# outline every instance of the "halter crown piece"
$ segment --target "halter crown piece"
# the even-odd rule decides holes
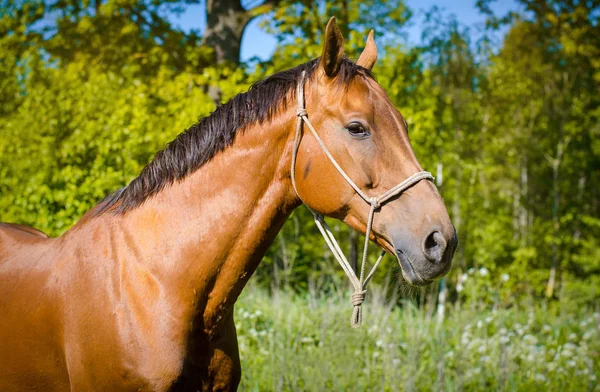
[[[384,256],[385,250],[381,253],[368,275],[364,279],[364,274],[368,250],[368,245],[373,223],[374,212],[391,198],[400,194],[413,185],[425,179],[430,180],[434,179],[430,172],[423,171],[415,173],[381,195],[377,197],[369,197],[355,184],[339,165],[325,145],[310,122],[304,103],[304,86],[306,73],[304,70],[297,86],[297,96],[298,104],[297,113],[298,119],[292,153],[291,172],[291,179],[293,188],[302,202],[302,199],[298,192],[295,179],[295,172],[296,160],[300,142],[303,122],[307,125],[323,151],[337,170],[362,199],[370,205],[370,209],[366,229],[364,247],[360,273],[360,277],[357,276],[334,237],[322,214],[311,209],[307,206],[313,215],[316,225],[321,233],[334,256],[348,277],[354,289],[352,297],[353,312],[351,322],[352,328],[358,328],[362,320],[361,306],[365,298],[367,285]]]

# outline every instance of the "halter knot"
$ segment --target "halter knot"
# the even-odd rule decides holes
[[[376,210],[377,209],[381,207],[380,199],[377,197],[372,197],[371,199],[370,197],[369,203],[371,204],[372,208]]]
[[[296,114],[297,114],[298,117],[303,117],[308,115],[307,110],[305,109],[298,109]]]
[[[361,305],[364,301],[366,292],[366,290],[361,290],[363,291],[356,291],[352,294],[351,299],[352,297],[352,303],[354,307],[361,306]]]

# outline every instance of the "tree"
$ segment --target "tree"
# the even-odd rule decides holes
[[[206,17],[207,23],[203,39],[204,44],[214,49],[216,62],[220,64],[226,61],[236,65],[240,63],[240,55],[241,43],[244,31],[250,21],[258,16],[270,11],[282,1],[280,0],[266,0],[262,4],[250,7],[248,10],[244,8],[241,0],[206,0]]]
[[[186,34],[174,28],[163,15],[167,12],[181,12],[183,6],[198,0],[168,0],[159,2],[151,0],[57,0],[52,1],[30,0],[14,3],[10,0],[6,0],[12,12],[7,12],[4,17],[6,21],[15,19],[10,16],[16,12],[21,14],[35,9],[34,18],[23,20],[21,25],[16,26],[5,25],[5,32],[13,34],[19,28],[24,29],[31,38],[26,40],[29,46],[34,45],[51,57],[47,61],[57,61],[65,65],[75,61],[83,61],[97,65],[106,70],[119,70],[123,65],[137,69],[138,76],[155,75],[158,68],[165,66],[178,71],[194,69],[209,64],[210,50],[199,48],[200,39],[197,31]]]
[[[514,206],[526,212],[520,224],[521,246],[516,252],[517,260],[523,255],[532,265],[527,269],[541,282],[541,271],[546,269],[545,295],[550,298],[556,295],[557,282],[581,268],[574,265],[574,256],[580,252],[576,244],[598,238],[597,225],[585,223],[595,221],[599,210],[594,202],[598,197],[598,151],[594,149],[594,136],[598,131],[598,63],[600,31],[598,25],[598,10],[600,6],[597,2],[570,2],[526,0],[520,2],[525,10],[522,14],[512,13],[502,18],[491,18],[493,27],[500,23],[513,23],[498,55],[492,58],[490,77],[490,106],[495,119],[506,113],[502,121],[495,124],[495,134],[512,146],[514,162],[523,169],[511,176],[516,188],[522,188]],[[560,272],[569,265],[571,271]],[[590,264],[598,263],[591,258]]]

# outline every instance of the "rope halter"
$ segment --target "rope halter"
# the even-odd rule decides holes
[[[321,233],[334,256],[348,277],[354,289],[352,297],[353,312],[351,322],[352,328],[358,328],[362,322],[361,306],[365,299],[366,287],[384,256],[385,252],[383,250],[365,279],[364,274],[368,250],[369,238],[371,233],[375,211],[390,199],[400,194],[413,185],[425,179],[430,180],[434,179],[431,173],[424,171],[418,172],[410,176],[394,187],[388,190],[378,197],[369,197],[360,189],[344,171],[327,148],[310,122],[304,102],[304,85],[306,73],[304,70],[297,86],[297,96],[298,102],[297,113],[298,119],[293,146],[291,168],[291,179],[294,190],[302,202],[302,198],[298,192],[295,179],[295,172],[296,160],[301,137],[303,123],[305,123],[321,148],[333,165],[346,181],[364,201],[370,205],[370,209],[367,222],[360,274],[358,277],[335,239],[331,230],[325,221],[323,215],[311,209],[307,206],[313,215],[316,225]]]

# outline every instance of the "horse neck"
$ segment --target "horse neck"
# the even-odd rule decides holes
[[[124,230],[127,245],[136,249],[135,259],[144,261],[153,273],[182,305],[192,304],[203,313],[205,329],[211,329],[231,307],[290,213],[299,204],[289,178],[295,118],[293,111],[286,111],[269,122],[252,126],[238,133],[232,146],[217,154],[199,169],[182,180],[173,184],[149,199],[141,206],[115,219],[119,220],[119,230]]]

